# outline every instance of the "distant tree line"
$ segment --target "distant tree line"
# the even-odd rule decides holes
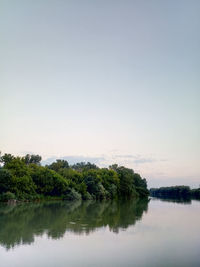
[[[104,199],[140,197],[147,197],[149,193],[146,180],[136,173],[133,170],[116,164],[109,166],[109,168],[100,168],[94,164],[81,162],[70,166],[66,160],[59,159],[49,165],[41,166],[41,156],[28,154],[24,157],[16,157],[10,154],[4,154],[0,159],[1,164],[0,171],[0,200],[5,201],[13,199],[22,200],[32,200],[46,198],[58,198],[66,200],[83,199],[83,200],[92,199]]]
[[[170,187],[151,188],[150,191],[150,195],[154,197],[167,198],[189,198],[200,199],[200,188],[194,189],[190,189],[190,187],[188,186],[172,186]]]

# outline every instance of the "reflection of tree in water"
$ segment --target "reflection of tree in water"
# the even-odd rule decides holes
[[[118,233],[119,229],[126,229],[129,225],[134,225],[137,220],[141,219],[143,212],[147,210],[148,204],[148,200],[134,200],[130,201],[113,201],[91,202],[87,201],[81,202],[50,202],[26,204],[22,204],[14,206],[10,205],[0,205],[0,244],[8,249],[20,244],[31,244],[34,240],[34,236],[42,236],[45,232],[50,238],[57,239],[63,237],[66,231],[70,231],[79,234],[87,234],[101,227],[109,226],[110,231]]]
[[[171,197],[172,198],[164,197],[161,198],[161,197],[156,198],[158,197],[153,197],[152,200],[157,200],[159,199],[160,201],[167,202],[178,203],[187,205],[188,204],[190,205],[192,203],[192,199],[189,197],[182,198],[174,197],[175,198]]]

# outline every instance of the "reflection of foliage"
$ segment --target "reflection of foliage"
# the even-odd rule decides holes
[[[181,203],[179,204],[191,204],[191,198],[166,198],[168,197],[165,198],[163,197],[158,199],[164,202]]]
[[[8,249],[20,244],[30,244],[34,241],[34,237],[43,235],[45,232],[51,238],[55,239],[63,237],[66,231],[71,231],[78,234],[88,234],[100,227],[109,226],[110,231],[118,232],[120,228],[126,229],[129,225],[134,225],[137,220],[141,219],[143,212],[147,210],[148,200],[137,200],[133,201],[127,201],[123,202],[117,201],[107,201],[97,202],[93,201],[61,202],[49,202],[14,205],[0,205],[0,244]]]

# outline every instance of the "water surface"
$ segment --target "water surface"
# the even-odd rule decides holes
[[[200,266],[200,202],[196,201],[174,201],[164,200],[152,199],[149,201],[145,200],[90,202],[49,202],[14,205],[0,205],[0,266],[5,267],[21,267],[25,266],[34,267],[95,266],[150,266],[154,267],[171,266],[175,267],[190,266]]]

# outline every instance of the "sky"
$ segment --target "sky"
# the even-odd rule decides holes
[[[146,178],[150,187],[185,184],[193,187],[200,185],[200,44],[200,0],[194,0],[131,0],[105,0],[75,0],[71,1],[63,0],[0,0],[0,152],[23,156],[27,153],[41,154],[44,163],[60,158],[65,158],[71,163],[90,160],[100,166],[107,166],[114,163],[132,168]]]

